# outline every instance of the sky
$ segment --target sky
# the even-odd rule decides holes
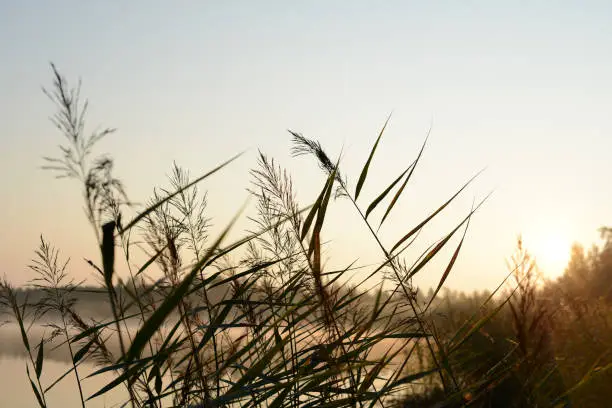
[[[487,168],[466,191],[424,231],[411,257],[451,229],[469,212],[472,202],[494,192],[471,221],[466,240],[446,287],[458,290],[494,289],[508,272],[504,261],[512,255],[519,233],[548,278],[561,274],[573,240],[588,246],[599,241],[597,228],[612,223],[609,155],[612,150],[612,25],[612,5],[608,2],[448,1],[414,2],[264,1],[260,2],[136,1],[126,2],[0,1],[0,231],[0,274],[19,285],[34,277],[27,267],[41,233],[71,259],[70,271],[80,278],[91,274],[82,258],[97,258],[95,239],[86,221],[78,184],[41,170],[43,156],[57,156],[62,137],[48,120],[55,110],[40,88],[51,84],[50,61],[73,83],[82,78],[82,94],[89,99],[88,129],[115,127],[119,130],[101,142],[97,151],[114,156],[116,174],[123,180],[132,201],[145,202],[155,186],[164,186],[173,160],[199,175],[240,151],[246,151],[240,159],[201,185],[209,194],[209,212],[217,231],[224,227],[248,198],[249,169],[255,166],[259,149],[292,172],[301,204],[313,203],[325,180],[312,159],[291,157],[288,128],[319,140],[333,158],[342,153],[342,168],[353,187],[383,122],[393,112],[358,204],[364,209],[415,157],[430,127],[431,134],[422,160],[391,218],[380,230],[383,243],[390,246],[448,198],[477,171]],[[382,256],[352,207],[341,199],[332,203],[324,233],[328,266],[380,262]],[[417,276],[417,283],[426,288],[437,284],[454,247],[450,247]],[[252,204],[235,231],[252,227],[247,219]]]

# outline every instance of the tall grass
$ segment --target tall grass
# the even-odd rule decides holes
[[[217,236],[211,236],[206,194],[197,189],[199,184],[228,166],[238,155],[194,179],[178,165],[172,166],[169,189],[156,189],[148,205],[129,220],[126,216],[136,209],[128,199],[122,183],[114,176],[112,158],[93,156],[97,141],[113,133],[113,128],[88,135],[85,129],[87,103],[80,100],[80,85],[73,89],[53,65],[53,88],[45,92],[58,107],[53,122],[65,138],[59,157],[47,158],[45,168],[77,182],[82,192],[87,218],[99,246],[99,259],[86,261],[101,283],[99,291],[105,294],[111,318],[101,322],[80,315],[74,299],[80,287],[68,278],[68,263],[60,263],[58,254],[43,237],[32,267],[37,276],[32,282],[47,295],[34,305],[17,299],[14,289],[5,279],[0,286],[3,304],[18,323],[28,355],[27,367],[32,388],[40,407],[47,407],[46,396],[59,381],[73,380],[83,408],[91,400],[120,387],[126,391],[126,405],[134,407],[190,406],[207,407],[316,407],[357,407],[392,406],[402,394],[435,387],[439,406],[472,404],[475,396],[489,389],[506,372],[502,369],[475,378],[458,374],[457,356],[465,343],[499,310],[498,306],[482,318],[469,319],[450,336],[442,336],[430,316],[438,295],[459,256],[469,222],[482,201],[416,260],[406,259],[404,253],[418,238],[420,232],[473,182],[473,176],[421,222],[386,247],[377,229],[392,218],[426,146],[426,140],[412,163],[378,188],[380,193],[366,201],[362,187],[375,182],[367,178],[387,124],[382,127],[353,188],[339,158],[334,160],[318,142],[292,131],[293,154],[312,156],[327,179],[312,203],[299,204],[290,173],[260,151],[249,189],[257,205],[252,230],[230,243],[226,238],[239,214]],[[337,200],[348,200],[371,234],[372,244],[381,253],[379,264],[369,268],[361,282],[348,277],[354,265],[330,271],[321,260],[328,209]],[[411,280],[461,233],[459,240],[431,298],[423,300]],[[45,344],[62,337],[59,346],[68,348],[73,364],[59,379],[44,379]],[[51,335],[32,346],[27,325],[52,310],[60,318]],[[91,395],[84,395],[82,382],[103,373],[113,373],[113,380]],[[147,260],[135,267],[134,252],[146,253]],[[386,207],[383,216],[375,220],[373,209]]]

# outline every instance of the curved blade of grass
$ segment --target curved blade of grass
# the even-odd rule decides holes
[[[159,364],[154,364],[151,369],[149,375],[147,379],[147,383],[150,383],[154,378],[154,386],[155,390],[158,395],[161,393],[163,384],[162,381],[161,374],[159,366]]]
[[[309,252],[311,252],[314,254],[312,264],[313,274],[315,278],[316,282],[315,282],[318,286],[321,282],[321,247],[320,238],[319,234],[314,234],[313,237]]]
[[[380,131],[376,141],[364,166],[362,170],[356,187],[355,196],[355,200],[357,200],[364,183],[366,179],[369,167],[375,152],[380,140],[391,117],[391,113],[389,115]]]
[[[180,326],[181,326],[182,322],[178,319],[171,331],[167,334],[165,339],[163,343],[160,348],[159,347],[160,352],[165,351],[169,344],[172,338],[177,331]]]
[[[18,307],[16,307],[14,311],[19,325],[23,344],[27,351],[30,352],[30,346],[27,334],[23,321],[22,313],[20,311]]]
[[[44,389],[45,394],[46,393],[48,392],[64,378],[72,372],[74,371],[74,366],[72,366],[60,376],[52,383]],[[77,367],[80,364],[76,364]]]
[[[327,191],[329,187],[330,179],[329,176],[323,188],[316,201],[312,207],[304,222],[300,238],[302,240],[304,239],[319,209]]]
[[[82,347],[74,354],[73,361],[74,364],[78,363],[86,354],[92,345],[94,344],[95,340],[91,340]]]
[[[43,358],[44,351],[43,353],[44,345],[43,339],[41,339],[38,350],[36,362],[35,367],[35,372],[38,379],[40,379],[41,373],[42,373],[43,363],[44,359]]]
[[[431,214],[423,221],[404,236],[392,247],[390,253],[396,249],[404,242],[422,228],[430,221],[450,204],[470,183],[485,170],[483,169],[467,181],[455,194],[435,211]]]
[[[85,400],[88,401],[92,399],[109,391],[128,380],[136,373],[137,375],[144,365],[142,362],[133,366],[126,370],[120,375],[107,384],[95,393],[89,397]]]
[[[387,350],[383,356],[365,376],[359,387],[358,393],[362,393],[364,392],[373,385],[374,381],[379,378],[380,372],[387,366],[390,361],[388,358],[388,356],[391,350]]]
[[[427,254],[414,269],[411,270],[408,276],[408,279],[412,277],[428,263],[448,242],[452,237],[459,229],[464,224],[469,221],[471,216],[475,213],[486,200],[490,196],[486,196],[476,207],[473,207],[469,214],[442,240],[430,250]]]
[[[429,137],[431,131],[431,127],[427,134],[420,151],[417,157],[413,163],[412,162],[412,167],[410,171],[402,185],[392,200],[387,209],[383,217],[382,218],[378,228],[380,228],[399,198],[406,186],[408,182],[411,178],[414,171],[421,157]]]
[[[289,384],[282,388],[281,392],[279,394],[272,402],[269,406],[269,408],[282,408],[286,402],[286,398],[291,389],[290,385],[294,385],[293,384]]]
[[[408,172],[409,168],[407,168],[374,200],[372,202],[368,207],[365,216],[366,220],[369,215],[376,207],[386,196],[393,188],[403,177],[407,172]]]
[[[230,283],[238,279],[246,276],[251,275],[260,270],[267,268],[276,264],[288,258],[289,257],[278,259],[271,261],[263,261],[244,271],[224,279],[217,281],[208,288],[210,289]]]
[[[147,357],[136,361],[130,364],[130,363],[121,362],[104,366],[87,375],[88,376],[84,378],[89,378],[94,377],[101,374],[113,371],[119,372],[121,370],[126,370],[131,366],[133,367],[137,365],[142,365],[154,359],[154,357]]]
[[[243,152],[234,156],[203,175],[197,178],[191,182],[173,192],[165,197],[161,200],[152,205],[139,214],[124,227],[121,229],[120,234],[122,235],[129,230],[141,220],[153,211],[166,202],[182,192],[186,190],[210,176],[222,169],[235,160],[243,154]]]
[[[160,249],[151,257],[142,265],[134,276],[138,276],[146,270],[150,265],[154,263],[163,252],[166,248],[168,244],[167,243]]]
[[[231,396],[235,392],[243,388],[248,383],[258,377],[272,361],[272,357],[278,353],[292,337],[291,335],[287,335],[280,343],[277,343],[269,350],[243,374],[243,376],[235,382],[225,396]]]
[[[330,271],[331,272],[322,273],[321,276],[328,275],[336,275],[326,283],[326,286],[330,286],[335,282],[347,272],[351,270],[353,270],[353,265],[358,261],[356,260],[352,262],[346,267],[342,270]],[[357,269],[359,268],[354,268]]]
[[[198,346],[198,350],[202,349],[209,340],[214,336],[216,331],[223,323],[229,314],[232,308],[232,303],[227,303],[220,313],[216,316],[214,321],[208,326],[207,330],[204,334]]]
[[[41,395],[35,384],[31,378],[28,366],[26,363],[26,369],[28,377],[29,380],[34,393],[41,408],[46,408]]]
[[[335,168],[330,174],[326,183],[326,187],[324,196],[321,202],[317,213],[317,217],[313,229],[313,233],[311,242],[309,250],[309,257],[315,248],[313,244],[314,244],[315,238],[320,241],[320,232],[322,228],[327,208],[333,187],[333,185],[336,174],[338,164],[337,162]]]
[[[105,285],[110,291],[112,287],[112,281],[114,270],[115,249],[114,234],[114,230],[116,225],[114,220],[103,225],[102,228],[103,235],[101,249],[103,265],[103,273]]]
[[[450,273],[455,263],[465,238],[467,231],[469,227],[470,217],[467,222],[467,224],[462,237],[449,262],[442,276],[438,285],[425,308],[425,310],[429,309],[430,305],[436,297]]]
[[[72,338],[71,338],[70,342],[73,343],[78,341],[95,333],[101,329],[108,326],[115,324],[115,320],[110,320],[110,321],[93,326],[88,328]],[[140,316],[140,312],[125,316],[118,321],[126,320],[130,319],[134,317]]]

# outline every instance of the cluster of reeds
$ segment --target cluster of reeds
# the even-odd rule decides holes
[[[54,81],[52,90],[46,92],[59,108],[53,122],[66,138],[59,158],[47,158],[47,168],[80,183],[87,216],[99,245],[100,260],[86,260],[108,300],[111,319],[97,322],[80,315],[72,295],[81,288],[67,278],[67,264],[59,261],[57,252],[43,238],[32,268],[38,274],[33,283],[45,290],[46,297],[35,305],[18,301],[9,282],[2,281],[2,301],[19,325],[29,357],[27,364],[32,388],[41,407],[47,407],[46,396],[58,382],[73,377],[83,407],[92,399],[121,387],[126,391],[126,404],[133,407],[164,406],[342,407],[389,406],[404,392],[417,392],[425,384],[436,385],[444,405],[470,404],[479,393],[486,392],[505,371],[500,369],[480,378],[457,375],[455,354],[502,308],[498,306],[479,319],[468,319],[450,336],[440,336],[431,317],[435,301],[460,252],[469,221],[482,202],[472,208],[462,220],[414,261],[404,255],[427,225],[464,191],[471,179],[427,217],[387,247],[377,231],[384,222],[391,219],[423,153],[427,138],[417,156],[368,203],[361,193],[387,123],[382,128],[353,188],[339,161],[329,156],[320,143],[292,131],[293,154],[311,156],[324,174],[325,182],[313,204],[300,205],[290,174],[264,153],[259,154],[257,167],[253,169],[250,190],[257,203],[253,230],[231,243],[226,238],[238,215],[216,236],[210,236],[210,218],[206,210],[206,194],[198,190],[198,184],[230,164],[238,155],[196,179],[175,163],[170,177],[171,189],[156,189],[149,204],[128,221],[126,215],[133,209],[108,157],[95,158],[92,150],[101,138],[113,132],[112,128],[88,136],[85,132],[86,103],[80,103],[79,87],[72,90],[53,65]],[[380,254],[380,262],[365,273],[367,277],[357,282],[348,277],[355,265],[331,271],[322,262],[323,236],[328,208],[336,200],[348,200],[369,231],[373,245]],[[458,235],[463,231],[434,291],[426,300],[418,293],[411,280]],[[60,335],[73,363],[62,377],[43,382],[44,345]],[[50,311],[59,317],[51,335],[32,347],[27,324]],[[91,395],[83,395],[82,382],[101,373],[113,373],[113,380]],[[134,252],[146,253],[147,260],[136,266]],[[373,209],[384,208],[383,216],[375,219]]]

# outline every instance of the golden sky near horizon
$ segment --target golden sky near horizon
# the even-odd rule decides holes
[[[224,227],[248,196],[249,170],[256,164],[257,148],[274,157],[294,175],[299,201],[306,205],[314,200],[325,180],[313,160],[291,157],[288,128],[320,141],[331,155],[343,154],[343,168],[353,187],[386,115],[394,111],[359,202],[363,209],[415,158],[431,124],[431,136],[422,160],[391,218],[380,231],[385,245],[391,245],[450,196],[481,168],[488,168],[451,207],[422,234],[418,253],[450,229],[468,212],[473,201],[495,192],[472,220],[464,247],[447,286],[463,290],[494,288],[506,274],[505,261],[512,253],[519,233],[549,278],[560,275],[574,240],[589,246],[598,239],[597,228],[610,222],[612,188],[607,187],[612,147],[612,78],[612,25],[612,6],[604,2],[543,4],[481,2],[350,2],[277,2],[171,3],[145,1],[90,3],[66,1],[35,5],[22,2],[0,3],[0,34],[3,63],[0,67],[0,174],[0,273],[21,284],[31,277],[26,267],[41,233],[63,251],[78,278],[89,273],[82,257],[96,258],[95,241],[84,216],[78,184],[40,170],[43,156],[57,156],[61,136],[48,120],[54,109],[39,88],[51,84],[50,60],[74,83],[81,76],[84,94],[90,101],[88,128],[117,127],[119,131],[100,144],[99,153],[111,153],[131,200],[145,202],[155,186],[164,185],[173,160],[199,175],[242,150],[247,154],[201,186],[209,192],[209,210],[217,232]],[[343,265],[357,258],[362,265],[380,261],[381,256],[352,209],[344,202],[334,201],[324,235],[330,264]],[[417,281],[425,286],[435,286],[457,240],[438,262],[422,272]],[[237,225],[236,235],[250,226],[246,218]]]

